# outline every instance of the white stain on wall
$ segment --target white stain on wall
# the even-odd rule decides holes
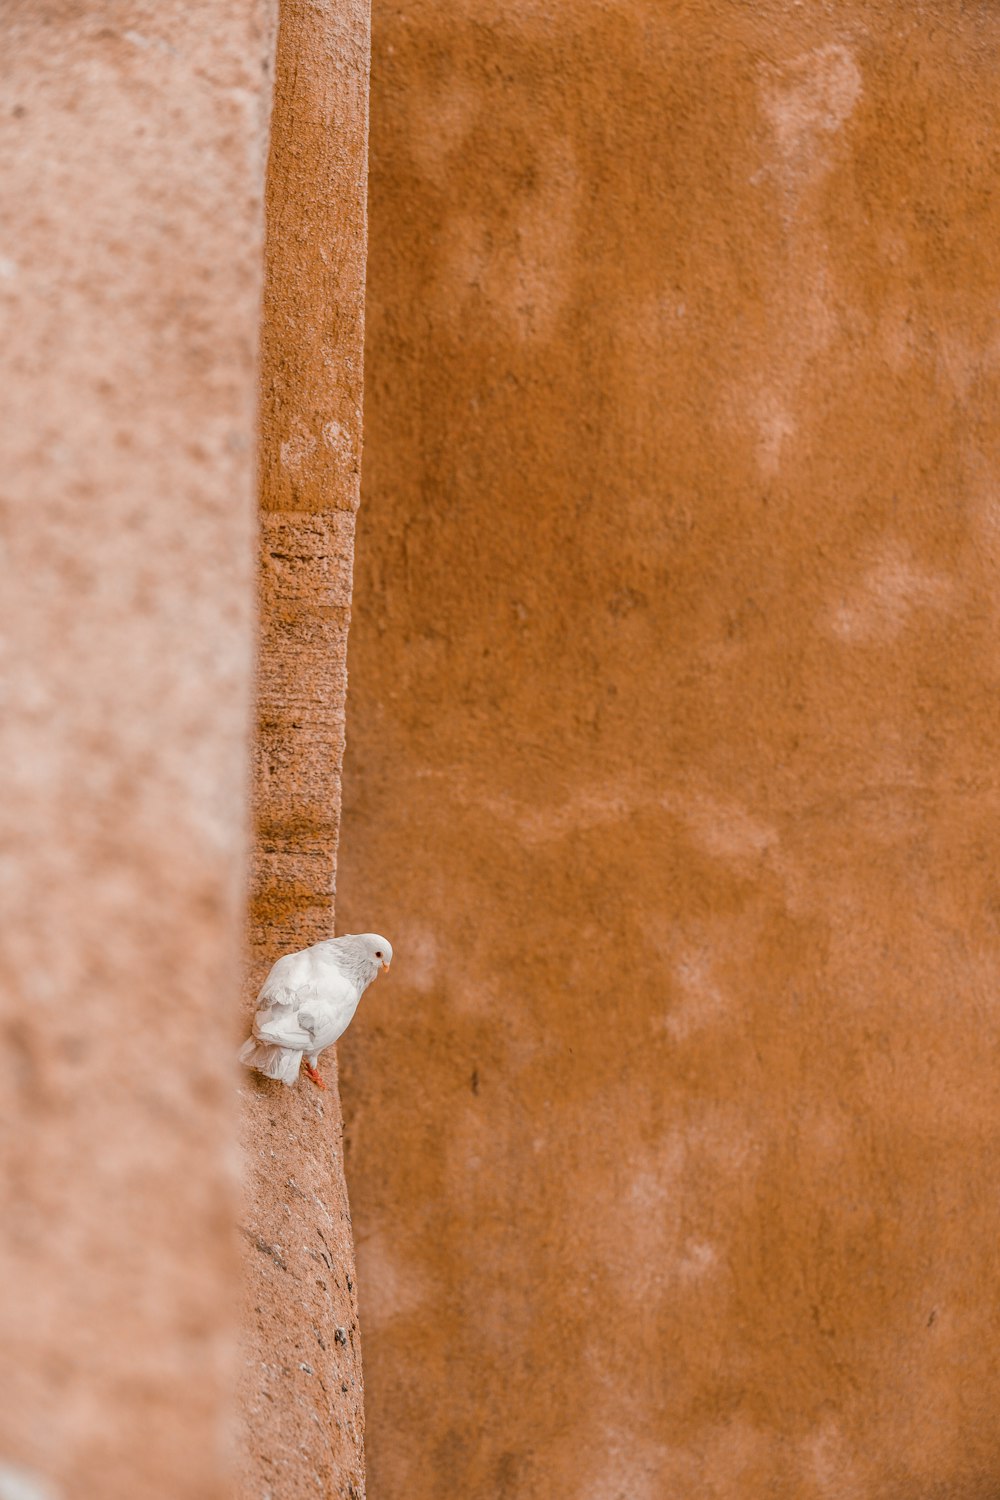
[[[291,470],[297,469],[310,456],[317,446],[317,438],[302,424],[297,422],[295,429],[280,446],[280,454],[282,465]]]
[[[335,419],[324,423],[322,427],[322,436],[324,447],[333,454],[344,468],[353,468],[356,458],[356,445],[351,432]]]
[[[681,999],[672,1006],[664,1020],[664,1029],[675,1041],[682,1042],[692,1035],[726,1018],[731,1008],[712,971],[710,954],[703,950],[691,950],[679,957],[672,968]]]
[[[492,200],[476,210],[450,215],[441,256],[436,301],[438,314],[465,327],[474,306],[497,321],[509,333],[525,341],[549,336],[573,288],[572,268],[575,264],[579,231],[580,178],[569,141],[553,139],[538,143],[536,159],[521,186],[500,209]]]
[[[863,574],[830,608],[828,619],[831,633],[847,644],[861,646],[888,644],[899,637],[921,611],[947,611],[953,597],[953,584],[948,578],[921,567],[905,544],[893,542],[886,544]]]
[[[434,931],[428,928],[407,928],[396,943],[396,950],[405,953],[406,983],[424,994],[433,988],[437,977],[438,961],[438,941]]]
[[[757,465],[766,479],[776,476],[791,442],[800,435],[799,394],[809,365],[828,349],[839,331],[842,315],[828,260],[817,191],[837,159],[839,136],[855,110],[863,88],[862,73],[850,49],[839,42],[808,51],[783,68],[769,64],[760,69],[759,104],[765,123],[765,164],[752,180],[763,189],[775,187],[786,234],[781,254],[775,258],[773,288],[768,299],[768,321],[773,333],[754,373],[736,384],[726,403],[755,432]]]
[[[832,43],[803,54],[765,83],[762,92],[762,105],[770,124],[785,171],[824,170],[827,138],[838,132],[854,110],[862,91],[862,76],[850,48],[840,43]]]
[[[413,1313],[427,1300],[427,1289],[410,1256],[396,1250],[384,1234],[371,1234],[358,1241],[357,1256],[364,1318],[375,1327],[380,1327]],[[365,1294],[365,1287],[373,1289],[373,1294],[369,1299]]]

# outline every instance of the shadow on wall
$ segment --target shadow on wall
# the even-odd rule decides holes
[[[725,5],[517,8],[506,14],[419,2],[375,11],[364,510],[356,575],[339,928],[382,927],[398,949],[393,987],[376,990],[341,1049],[367,1368],[369,1466],[378,1500],[527,1495],[538,1500],[660,1500],[664,1496],[983,1495],[1000,1484],[995,1405],[998,1076],[990,1016],[997,975],[995,756],[998,327],[992,73],[1000,59],[1000,17],[978,13],[932,32],[902,5],[842,4],[835,16]]]

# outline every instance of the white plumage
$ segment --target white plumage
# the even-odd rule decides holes
[[[316,1068],[320,1054],[343,1034],[354,1015],[363,994],[382,968],[388,970],[392,959],[392,945],[378,934],[367,933],[326,940],[276,960],[261,988],[251,1036],[237,1054],[240,1062],[290,1086],[296,1082],[301,1063],[316,1086],[326,1088]]]

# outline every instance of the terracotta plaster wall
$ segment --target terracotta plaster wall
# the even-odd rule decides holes
[[[268,0],[105,0],[6,0],[0,9],[0,454],[0,682],[0,909],[0,1494],[7,1500],[203,1500],[227,1494],[229,1395],[235,1364],[235,1130],[231,1031],[239,993],[253,637],[254,440],[267,120],[271,97],[272,7]]]
[[[371,1489],[379,1500],[676,1500],[877,1500],[992,1500],[1000,1491],[999,741],[1000,11],[986,3],[622,3],[376,0],[364,503],[356,570],[340,922],[383,926],[397,945],[394,985],[375,991],[342,1046],[366,1368]]]
[[[262,335],[260,601],[257,726],[253,791],[255,841],[251,896],[247,1014],[265,973],[279,955],[332,935],[355,511],[358,505],[361,445],[366,223],[369,12],[361,0],[282,0],[267,190],[267,263]],[[294,1089],[244,1073],[241,1084],[247,1180],[242,1226],[245,1251],[244,1339],[240,1402],[243,1425],[240,1492],[250,1500],[293,1500],[296,1496],[363,1497],[363,1395],[350,1216],[345,1184],[335,1055],[322,1061],[329,1091],[320,1094],[303,1077]]]

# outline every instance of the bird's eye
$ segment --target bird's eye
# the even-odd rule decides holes
[[[378,949],[374,955],[378,958],[382,958],[382,952]]]

